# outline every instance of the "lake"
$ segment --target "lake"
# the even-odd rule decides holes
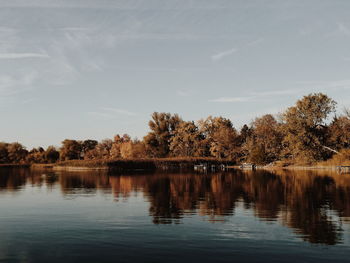
[[[0,169],[0,262],[273,262],[349,262],[350,252],[350,175],[308,171],[281,171],[277,172],[257,171],[236,171],[206,174],[179,172],[175,173],[124,174],[120,175],[94,172],[74,172],[32,171],[28,169]]]

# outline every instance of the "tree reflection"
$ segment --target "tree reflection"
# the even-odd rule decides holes
[[[44,185],[49,186],[58,185],[63,195],[74,195],[78,193],[95,193],[102,190],[106,195],[112,193],[116,201],[128,199],[133,193],[142,193],[150,204],[149,213],[155,224],[162,224],[181,223],[186,215],[196,214],[207,217],[212,221],[222,220],[227,216],[232,216],[238,206],[253,211],[255,216],[264,221],[274,221],[290,228],[299,236],[309,242],[333,245],[342,242],[343,229],[341,224],[349,222],[350,214],[350,176],[335,174],[322,174],[311,171],[284,171],[272,172],[262,171],[250,172],[236,171],[231,173],[203,174],[160,174],[113,176],[106,174],[80,173],[36,173],[31,170],[1,170],[0,183],[0,193],[7,191],[15,192],[27,184],[39,186]]]

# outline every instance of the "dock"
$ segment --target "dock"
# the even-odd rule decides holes
[[[194,165],[193,170],[199,172],[210,172],[223,171],[227,171],[233,169],[252,170],[256,170],[257,168],[261,168],[256,165],[257,164],[249,163],[244,163],[240,165],[227,165],[223,164],[215,165],[211,165],[207,163],[199,163],[201,164]]]
[[[256,164],[248,163],[244,163],[240,165],[240,168],[243,169],[256,170],[257,167]]]
[[[336,168],[338,172],[343,173],[350,173],[350,166],[337,166]]]
[[[211,164],[213,165],[211,165],[207,163],[201,163],[203,164],[195,165],[194,166],[194,171],[205,172],[209,171],[213,172],[218,171],[225,171],[227,168],[227,166],[223,164],[217,165]]]

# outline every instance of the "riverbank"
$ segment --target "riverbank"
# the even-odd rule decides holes
[[[151,171],[160,170],[164,171],[169,170],[169,171],[184,170],[193,170],[195,166],[205,165],[207,167],[218,167],[222,165],[229,169],[241,169],[240,166],[231,161],[214,159],[215,158],[161,158],[157,159],[129,159],[107,160],[73,160],[49,164],[0,164],[0,168],[29,168],[37,170],[75,171],[97,171],[101,170],[117,172],[142,171]],[[339,170],[339,166],[345,166],[349,164],[336,164],[328,165],[324,163],[312,165],[299,165],[295,164],[287,165],[282,165],[278,163],[277,165],[256,166],[256,169],[261,170],[314,170],[335,171]]]
[[[32,165],[29,164],[0,164],[0,168],[28,168]]]
[[[207,166],[233,165],[235,162],[224,160],[220,160],[212,158],[161,158],[157,159],[129,159],[107,160],[74,160],[61,162],[53,164],[33,164],[31,167],[34,169],[51,169],[55,170],[76,171],[100,170],[119,171],[117,172],[130,171],[139,171],[166,170],[170,170],[193,169],[197,165],[205,164]]]
[[[339,170],[339,166],[340,167],[343,165],[335,166],[319,166],[315,165],[317,166],[287,166],[283,167],[277,166],[265,166],[259,167],[256,169],[274,170],[324,170],[335,171]]]

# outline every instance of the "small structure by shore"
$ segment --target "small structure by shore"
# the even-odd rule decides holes
[[[244,163],[240,165],[240,168],[243,169],[256,170],[257,167],[256,164],[250,163]]]
[[[336,168],[338,172],[343,173],[350,173],[350,166],[337,166]]]

